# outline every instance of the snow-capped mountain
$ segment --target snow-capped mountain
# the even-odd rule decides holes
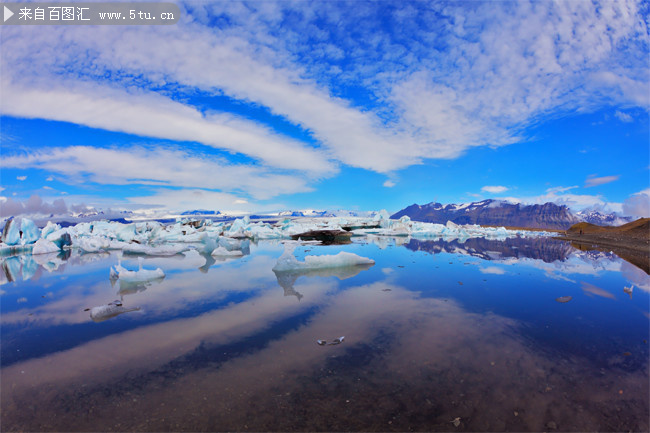
[[[580,211],[574,215],[581,221],[587,222],[593,224],[603,226],[617,226],[625,224],[630,222],[635,219],[631,217],[620,216],[615,213],[604,214],[597,211]]]
[[[474,224],[508,226],[553,229],[566,229],[580,220],[573,215],[567,206],[548,203],[537,205],[531,205],[515,204],[505,201],[487,199],[482,201],[462,204],[449,204],[445,205],[433,202],[425,205],[414,204],[394,214],[390,218],[399,218],[404,215],[410,216],[411,220],[444,224],[449,221],[459,224]]]

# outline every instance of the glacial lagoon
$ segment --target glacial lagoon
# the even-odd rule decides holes
[[[139,269],[139,256],[114,253],[83,254],[76,250],[40,256],[22,255],[2,259],[2,266],[13,280],[1,286],[1,419],[3,431],[553,431],[647,431],[649,415],[649,275],[611,253],[579,251],[567,243],[547,238],[469,239],[464,242],[369,236],[355,237],[346,245],[298,245],[294,255],[333,255],[343,251],[376,261],[373,265],[281,272],[272,271],[285,247],[279,240],[251,242],[242,257],[214,257],[192,250],[168,257],[143,257],[143,269],[163,269],[165,277],[140,283],[110,279],[110,269],[119,263],[127,269]],[[90,309],[117,301],[127,312],[95,321],[90,316]]]

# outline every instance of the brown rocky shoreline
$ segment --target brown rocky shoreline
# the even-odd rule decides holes
[[[650,274],[650,218],[642,218],[627,224],[616,227],[603,227],[583,222],[574,225],[564,232],[559,232],[555,238],[570,241],[574,247],[583,250],[611,251],[620,257]]]

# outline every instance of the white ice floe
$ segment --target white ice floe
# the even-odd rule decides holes
[[[134,311],[140,310],[140,307],[124,307],[120,301],[115,301],[108,304],[103,305],[90,309],[90,318],[95,322],[99,322],[104,321],[122,314]]]
[[[273,268],[273,271],[284,271],[314,269],[323,269],[341,267],[348,267],[352,266],[374,264],[374,260],[356,255],[356,254],[345,252],[340,252],[335,255],[306,256],[302,262],[298,260],[294,255],[294,250],[297,244],[295,243],[285,243],[285,250],[278,260],[276,264]]]
[[[129,282],[144,282],[164,278],[165,274],[162,269],[158,268],[151,270],[142,268],[142,258],[139,259],[139,269],[136,271],[128,270],[121,265],[121,261],[118,261],[118,263],[115,267],[111,267],[109,277],[112,279],[118,279]]]

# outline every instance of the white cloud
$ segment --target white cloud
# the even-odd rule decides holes
[[[556,187],[548,188],[545,193],[537,196],[515,197],[504,197],[503,199],[514,203],[535,204],[542,204],[550,202],[560,205],[565,205],[574,211],[579,211],[587,209],[591,209],[606,212],[622,212],[622,203],[606,201],[602,195],[572,194],[565,192],[576,187]]]
[[[249,212],[255,210],[262,210],[262,207],[255,203],[251,203],[235,195],[226,193],[197,189],[164,189],[160,188],[152,195],[127,197],[127,200],[136,207],[145,207],[149,209],[165,209],[175,211],[180,211],[192,209],[211,209],[229,212]],[[269,209],[278,208],[279,205],[267,205]]]
[[[49,182],[53,181],[55,179],[51,176],[48,176],[45,180]]]
[[[615,118],[616,117],[623,122],[628,123],[633,121],[633,117],[632,116],[628,114],[617,110],[614,114]]]
[[[633,216],[642,217],[650,217],[650,188],[644,190],[637,193],[633,194],[624,201],[622,206],[624,214]]]
[[[23,181],[27,179],[27,176],[17,176],[16,179],[20,181]]]
[[[30,118],[39,118],[70,122],[93,127],[145,136],[182,141],[195,141],[215,147],[245,154],[278,168],[301,170],[318,175],[331,174],[334,169],[321,152],[305,148],[294,140],[276,134],[253,123],[225,115],[204,116],[198,110],[152,93],[116,91],[105,87],[69,84],[65,87],[58,87],[53,83],[46,88],[28,87],[2,79],[2,114]]]
[[[595,177],[591,176],[586,179],[585,184],[585,188],[597,186],[613,182],[619,179],[621,177],[617,175],[615,176],[611,176]]]
[[[3,201],[3,205],[0,208],[0,217],[15,216],[23,214],[34,215],[32,214],[48,215],[50,214],[59,215],[67,213],[68,207],[63,199],[55,199],[52,203],[44,202],[39,195],[32,195],[29,199],[22,201],[9,198]]]
[[[383,184],[384,187],[391,188],[395,186],[397,184],[394,181],[390,180],[386,180]]]
[[[648,107],[647,29],[635,0],[594,4],[590,2],[541,2],[440,4],[414,9],[415,15],[399,9],[384,18],[399,23],[399,33],[361,16],[378,14],[380,8],[308,3],[264,3],[264,7],[244,7],[236,1],[186,6],[186,16],[178,26],[107,27],[3,27],[3,39],[12,43],[12,50],[3,50],[3,72],[14,81],[3,86],[8,98],[2,109],[15,116],[51,118],[154,137],[194,141],[245,154],[274,167],[299,169],[322,174],[336,170],[329,158],[354,166],[387,173],[420,162],[426,158],[455,158],[473,146],[498,146],[520,141],[522,129],[550,114],[595,110],[605,105]],[[156,88],[187,88],[210,94],[224,94],[246,104],[265,108],[307,132],[316,139],[318,148],[274,134],[256,122],[206,114],[165,96],[121,90],[140,85]],[[358,88],[373,102],[359,106],[340,97],[349,86]],[[225,27],[203,26],[216,16],[225,17],[231,23]],[[102,87],[78,84],[92,80],[103,81]],[[357,29],[368,37],[351,37],[351,29]],[[284,21],[289,14],[301,19]]]
[[[504,186],[485,186],[481,188],[481,191],[496,194],[504,192],[508,190],[508,188]]]
[[[262,167],[230,164],[219,158],[198,156],[179,150],[164,148],[152,148],[136,147],[116,149],[96,148],[88,146],[73,146],[64,148],[54,148],[32,153],[3,157],[3,166],[17,168],[37,168],[50,171],[66,177],[71,182],[93,182],[101,184],[120,185],[139,184],[239,191],[259,199],[264,199],[283,194],[311,191],[302,177],[274,173]]]

